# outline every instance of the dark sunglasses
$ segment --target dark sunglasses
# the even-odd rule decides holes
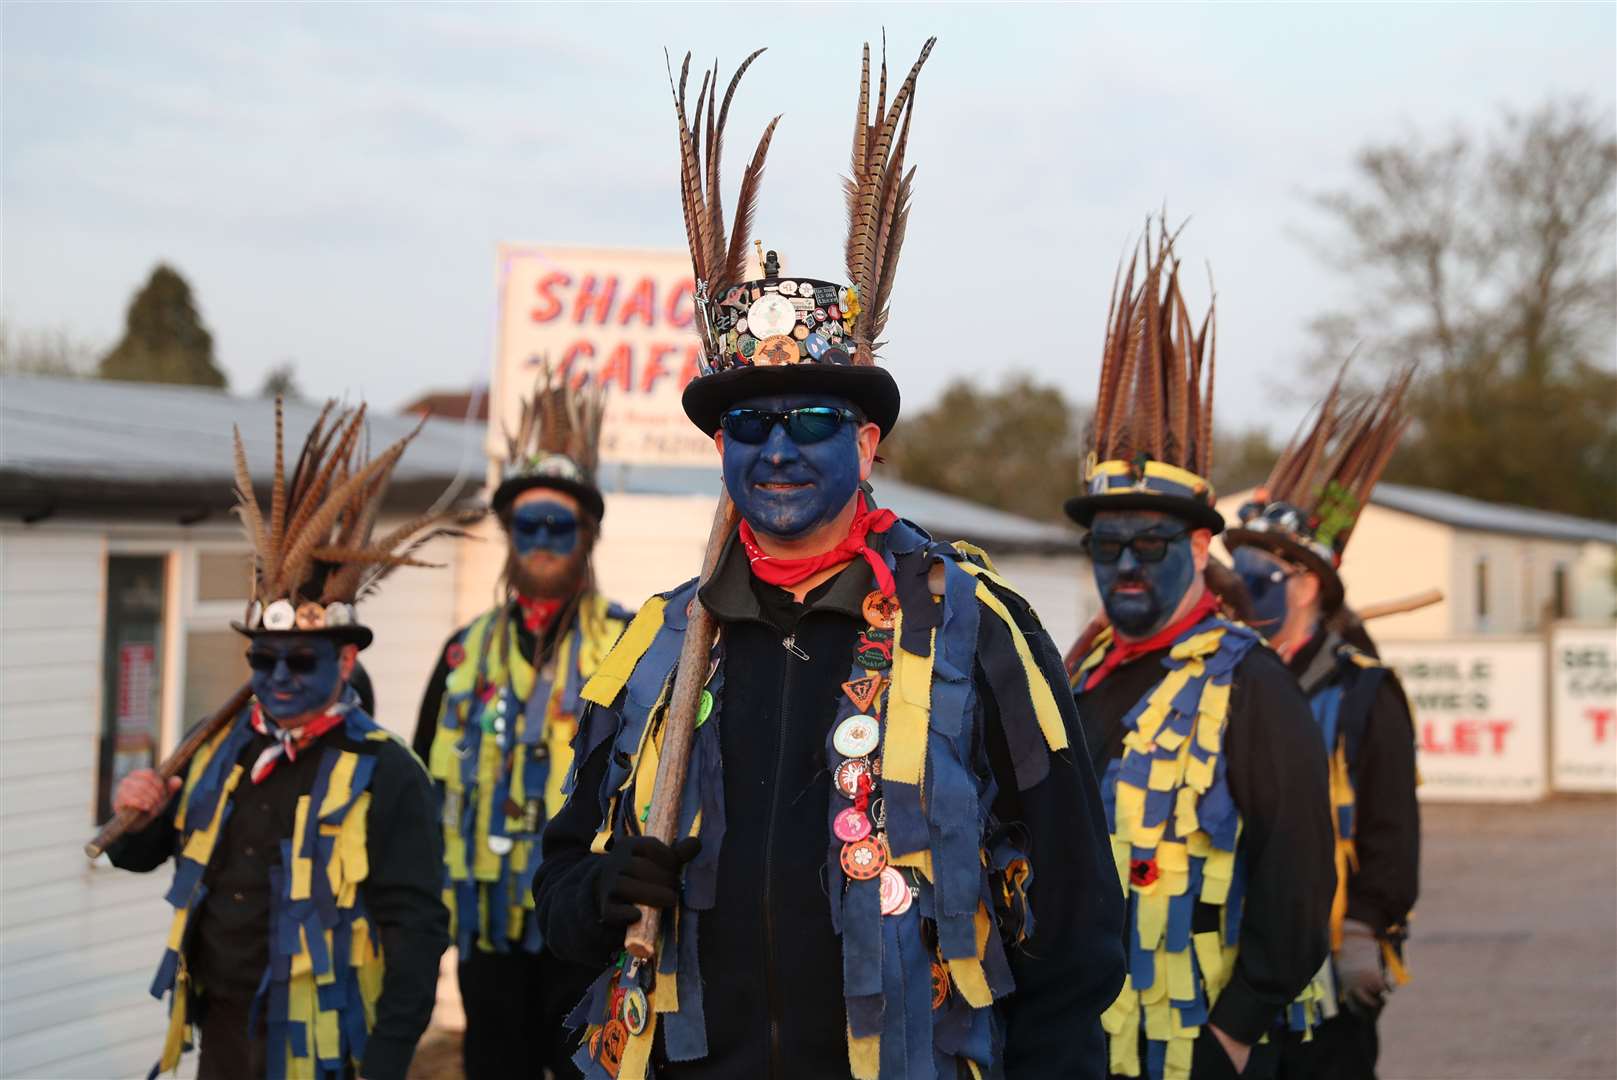
[[[765,443],[776,424],[781,425],[792,442],[802,445],[823,441],[836,433],[844,422],[855,422],[860,418],[852,410],[827,406],[810,406],[784,411],[738,408],[727,411],[721,418],[721,426],[730,436],[743,443],[755,445]]]
[[[1141,563],[1158,563],[1164,560],[1172,543],[1187,535],[1191,530],[1185,529],[1169,535],[1144,533],[1125,538],[1097,536],[1093,533],[1086,535],[1081,542],[1081,547],[1095,563],[1112,564],[1120,560],[1125,549],[1132,551]]]
[[[283,654],[261,649],[249,649],[246,654],[247,661],[252,670],[262,673],[272,673],[279,662],[284,661],[290,673],[301,675],[312,673],[319,664],[319,657],[311,652],[297,652]]]
[[[559,537],[568,535],[577,530],[578,522],[576,518],[570,515],[547,514],[543,516],[524,516],[519,512],[513,516],[511,526],[513,531],[527,534],[536,533],[543,529],[553,536]]]

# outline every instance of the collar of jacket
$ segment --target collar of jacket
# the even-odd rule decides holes
[[[752,587],[752,575],[746,554],[739,540],[739,533],[730,537],[721,553],[712,578],[698,591],[702,604],[721,622],[755,621],[766,622]],[[806,607],[811,611],[835,611],[857,619],[863,619],[863,601],[875,587],[874,576],[866,560],[856,558],[834,578],[832,586]],[[869,546],[880,554],[886,554],[887,535],[872,533]]]
[[[1330,679],[1338,663],[1337,651],[1343,642],[1339,634],[1321,625],[1313,636],[1288,662],[1288,668],[1297,678],[1305,693],[1311,695]]]

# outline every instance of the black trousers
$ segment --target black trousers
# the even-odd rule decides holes
[[[205,995],[198,1000],[197,1036],[200,1044],[197,1080],[246,1080],[265,1077],[267,1070],[266,1037],[261,1025],[258,1031],[250,1033],[248,1022],[252,998],[227,998]]]
[[[463,1062],[467,1080],[542,1080],[546,1071],[557,1080],[574,1080],[581,1075],[570,1060],[578,1045],[580,1031],[564,1028],[564,1018],[581,999],[598,972],[562,960],[547,950],[535,955],[521,950],[504,953],[486,952],[472,948],[459,963],[458,980],[467,1023],[463,1044]]]
[[[1345,1009],[1315,1030],[1312,1040],[1306,1043],[1294,1038],[1288,1039],[1283,1048],[1279,1077],[1284,1080],[1375,1080],[1379,1045],[1377,1026],[1379,1010],[1372,1016],[1360,1016]]]

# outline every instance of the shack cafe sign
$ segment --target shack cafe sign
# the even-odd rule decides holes
[[[505,456],[504,430],[515,430],[523,398],[531,393],[545,358],[577,384],[592,377],[607,388],[607,407],[601,442],[601,460],[627,463],[717,467],[713,444],[687,420],[679,403],[682,389],[698,372],[701,348],[693,327],[693,282],[689,256],[685,252],[578,249],[502,245],[498,253],[498,334],[494,369],[489,450],[497,459]]]
[[[1450,642],[1386,642],[1381,645],[1382,658],[1395,669],[1409,699],[1415,723],[1421,798],[1438,801],[1521,801],[1541,798],[1546,793],[1547,775],[1544,644],[1541,640],[1479,641]]]

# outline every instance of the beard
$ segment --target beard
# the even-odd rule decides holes
[[[566,557],[545,556],[533,560],[534,566],[509,544],[503,578],[509,588],[524,596],[534,599],[551,599],[571,597],[583,589],[590,579],[590,556],[593,544],[580,541]]]

